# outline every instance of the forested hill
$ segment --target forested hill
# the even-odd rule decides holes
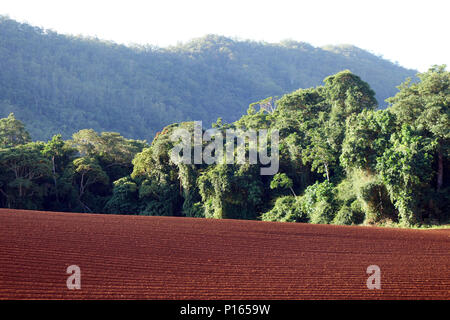
[[[278,96],[296,89],[320,85],[325,77],[347,68],[369,83],[377,94],[378,103],[383,107],[385,98],[395,95],[397,85],[416,73],[353,46],[332,46],[317,48],[305,43],[289,41],[273,44],[249,41],[239,41],[219,36],[210,35],[182,45],[167,48],[143,47],[129,47],[97,39],[68,36],[17,22],[6,17],[0,17],[0,118],[14,112],[16,117],[24,122],[33,139],[48,139],[58,131],[66,138],[82,128],[92,128],[98,131],[117,131],[130,138],[152,139],[153,135],[166,125],[175,122],[191,120],[203,120],[207,127],[219,117],[228,122],[238,119],[246,111],[249,104],[270,96]]]

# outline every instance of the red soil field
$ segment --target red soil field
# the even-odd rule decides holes
[[[0,299],[282,299],[450,299],[450,230],[413,230],[367,227],[355,227],[228,220],[61,213],[0,209]],[[81,290],[68,290],[66,269],[70,265],[78,265],[81,269]],[[369,265],[378,265],[381,270],[381,290],[369,290],[365,284],[370,275],[365,272]]]

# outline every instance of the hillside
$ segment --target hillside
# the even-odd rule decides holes
[[[235,40],[219,36],[211,35],[177,46],[167,48],[145,47],[128,47],[97,39],[68,36],[17,22],[5,17],[0,17],[0,119],[12,112],[25,123],[33,139],[47,140],[55,133],[62,133],[66,139],[82,128],[92,128],[98,131],[118,131],[126,137],[152,140],[154,134],[170,123],[191,120],[203,120],[207,127],[220,116],[227,122],[235,121],[246,111],[249,104],[270,96],[279,96],[297,89],[320,85],[326,76],[347,68],[358,75],[374,89],[379,104],[384,106],[384,100],[397,92],[396,86],[415,73],[353,46],[330,46],[318,48],[305,43],[286,41],[275,44]]]
[[[247,221],[182,218],[76,214],[10,210],[0,209],[0,299],[238,299],[284,299],[288,300],[311,299],[449,299],[450,280],[448,269],[450,246],[448,239],[450,230],[410,230],[363,227],[351,227]],[[68,290],[66,285],[68,265],[78,265],[81,270],[81,290]],[[369,290],[366,285],[369,276],[366,271],[369,265],[378,265],[381,271],[381,290]]]

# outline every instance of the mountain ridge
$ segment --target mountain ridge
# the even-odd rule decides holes
[[[308,43],[286,40],[274,44],[249,40],[237,40],[223,36],[209,35],[176,45],[163,48],[151,46],[128,46],[95,38],[59,34],[53,31],[17,22],[6,17],[0,17],[0,117],[6,117],[11,111],[24,122],[34,139],[49,139],[56,131],[66,137],[83,128],[92,128],[97,131],[117,131],[128,137],[151,140],[154,134],[165,126],[174,122],[193,120],[202,120],[207,127],[219,117],[228,122],[236,120],[245,112],[250,103],[272,96],[281,96],[297,89],[321,85],[325,76],[347,69],[358,75],[374,89],[379,104],[385,107],[384,100],[398,92],[395,88],[407,78],[415,76],[417,71],[404,68],[357,47],[344,45],[336,46],[314,47]]]

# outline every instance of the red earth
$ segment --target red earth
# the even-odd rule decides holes
[[[249,221],[89,214],[61,213],[0,209],[0,299],[281,299],[450,299],[450,230],[413,230],[367,227],[357,227]],[[66,272],[68,265],[78,265],[81,270],[81,290],[67,290],[66,281],[69,276]],[[368,290],[366,283],[369,276],[366,272],[369,265],[378,265],[381,270],[381,289]]]

